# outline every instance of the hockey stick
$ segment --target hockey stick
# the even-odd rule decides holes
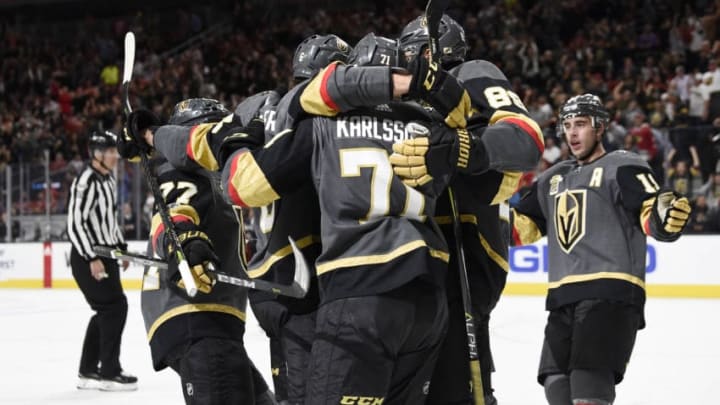
[[[434,63],[439,63],[440,58],[439,43],[439,25],[445,11],[449,4],[449,0],[428,0],[425,11],[425,21],[427,25],[429,40],[428,42],[431,59]]]
[[[295,271],[293,283],[289,285],[284,285],[257,279],[248,279],[234,276],[218,271],[212,272],[219,282],[245,288],[249,288],[264,291],[271,292],[275,294],[298,298],[303,298],[306,294],[309,288],[310,281],[309,272],[309,268],[302,253],[292,238],[288,238],[296,261]],[[126,251],[108,247],[98,246],[93,249],[98,255],[119,260],[124,260],[146,266],[153,266],[163,270],[168,268],[167,263],[159,259],[151,258],[139,253]]]
[[[448,192],[450,199],[453,222],[453,227],[460,277],[460,283],[465,319],[469,358],[469,364],[472,382],[473,401],[475,405],[485,405],[484,395],[477,346],[475,323],[472,308],[467,266],[462,241],[462,232],[456,197],[452,189],[448,186]],[[449,4],[449,0],[428,0],[425,11],[425,18],[427,26],[429,39],[428,44],[431,62],[439,66],[440,62],[439,31],[440,22],[446,9]]]
[[[453,230],[455,241],[455,246],[458,257],[458,261],[461,292],[465,317],[466,330],[469,355],[469,360],[472,382],[472,392],[475,405],[485,405],[484,395],[477,345],[475,323],[472,308],[467,266],[462,241],[462,231],[458,208],[457,200],[452,188],[448,187],[448,193],[450,199],[453,223]]]
[[[164,231],[169,238],[173,246],[180,274],[185,287],[185,290],[189,297],[194,297],[197,292],[197,286],[191,272],[183,251],[163,197],[156,180],[151,171],[149,161],[147,155],[141,151],[140,156],[142,169],[158,208],[158,212],[164,226]],[[124,110],[127,119],[132,110],[129,97],[129,88],[133,70],[136,46],[134,33],[130,31],[126,33],[124,44],[124,58],[123,81],[122,85]]]

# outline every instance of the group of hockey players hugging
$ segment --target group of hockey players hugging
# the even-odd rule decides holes
[[[170,367],[179,374],[187,404],[497,404],[491,384],[492,361],[488,330],[489,317],[505,285],[511,229],[506,201],[514,192],[522,172],[534,169],[544,149],[542,133],[496,65],[484,60],[465,61],[466,45],[463,28],[446,14],[439,26],[439,59],[429,57],[427,24],[422,16],[408,23],[396,40],[369,33],[353,47],[334,35],[312,35],[297,47],[293,61],[294,87],[283,96],[268,90],[247,98],[232,112],[216,100],[197,98],[180,101],[166,124],[142,108],[131,113],[117,147],[123,157],[135,162],[142,153],[156,158],[154,169],[174,227],[200,292],[193,298],[185,293],[170,239],[158,214],[152,220],[150,252],[168,262],[168,270],[145,269],[141,304],[155,369]],[[214,271],[283,284],[292,283],[295,262],[288,238],[296,243],[314,274],[305,298],[288,297],[268,291],[248,290],[216,281]],[[269,338],[274,391],[270,391],[245,351],[243,341],[248,297],[255,317]],[[472,383],[461,278],[466,274],[468,281],[481,379],[481,384]],[[246,255],[242,215],[249,215],[256,239],[252,257]]]

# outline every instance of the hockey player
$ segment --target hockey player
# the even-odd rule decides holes
[[[200,292],[195,298],[189,298],[181,288],[175,260],[168,259],[169,270],[160,272],[155,267],[146,269],[143,280],[142,309],[151,350],[154,368],[159,371],[169,366],[179,374],[186,404],[275,404],[274,398],[261,376],[254,368],[244,348],[245,312],[247,299],[245,290],[222,284],[215,284],[207,263],[211,263],[231,274],[241,272],[243,248],[240,238],[243,230],[235,208],[225,203],[219,188],[218,176],[201,169],[199,165],[190,162],[183,170],[178,170],[163,160],[157,168],[158,181],[175,227]],[[188,99],[177,104],[169,121],[170,124],[189,126],[222,119],[231,113],[221,104],[212,99]],[[157,213],[153,218],[150,238],[153,252],[164,259],[170,257],[173,248],[166,235],[164,226]]]
[[[255,211],[258,250],[249,264],[249,276],[265,278],[278,283],[289,283],[292,276],[293,263],[287,237],[291,236],[302,250],[308,262],[314,262],[319,252],[319,226],[317,197],[311,183],[307,182],[306,186],[284,196],[283,200]],[[278,298],[269,293],[253,292],[251,296],[254,313],[271,340],[271,353],[273,373],[280,399],[284,399],[284,390],[290,403],[300,403],[304,401],[307,366],[313,337],[315,309],[317,305],[316,287],[312,287],[306,299]],[[233,143],[232,138],[225,142],[225,135],[233,133],[232,124],[239,118],[248,119],[263,113],[271,115],[275,112],[267,100],[272,94],[258,96],[238,107],[239,117],[227,119],[215,129],[212,124],[197,125],[188,130],[175,128],[158,134],[158,147],[175,167],[186,167],[191,161],[209,170],[218,170],[223,160],[221,149]],[[351,47],[335,35],[313,35],[302,42],[296,52],[293,69],[295,80],[301,80],[307,75],[316,74],[319,68],[333,61],[345,62]],[[275,124],[270,120],[266,129],[268,139],[285,126],[291,126],[301,111],[288,111],[289,106],[281,101],[275,110],[279,112],[280,117]],[[305,87],[306,83],[289,92],[282,100],[295,100],[294,93]],[[140,137],[138,127],[146,128],[150,126],[145,119],[138,119],[143,124],[130,131]],[[258,136],[252,142],[254,147],[264,143],[264,136],[255,132]],[[252,112],[253,106],[260,106],[262,111]],[[139,118],[144,112],[138,111],[132,115]],[[287,377],[287,388],[283,382],[283,376]],[[238,140],[243,144],[248,138]]]
[[[400,62],[414,74],[409,89],[410,97],[418,97],[426,101],[447,124],[456,127],[467,127],[472,146],[462,168],[450,184],[458,200],[459,217],[462,224],[462,241],[466,259],[485,403],[489,405],[496,403],[491,384],[491,374],[494,369],[489,338],[489,317],[504,288],[508,270],[508,250],[509,236],[506,201],[516,189],[521,172],[534,169],[544,149],[541,129],[529,116],[518,95],[514,93],[504,74],[492,63],[482,60],[464,61],[467,47],[462,26],[445,14],[439,25],[440,69],[437,70],[433,87],[429,90],[423,87],[429,68],[427,59],[421,57],[428,44],[428,32],[420,16],[405,26],[398,40]],[[452,255],[447,279],[450,320],[448,332],[430,388],[429,404],[471,404],[469,358],[464,315],[456,255]],[[413,186],[426,181],[425,173],[432,170],[433,144],[425,157],[423,148],[415,148],[416,143],[425,140],[407,140],[404,145],[395,145],[396,154],[391,159],[396,171]],[[446,194],[439,197],[436,218],[450,246],[454,245],[455,237],[452,224],[450,197]],[[413,156],[419,150],[421,156]]]
[[[359,66],[387,66],[392,67],[397,66],[397,44],[395,40],[385,37],[377,35],[371,32],[362,37],[353,48],[348,57],[348,64]]]
[[[270,339],[272,369],[278,402],[287,399],[288,404],[296,405],[304,403],[309,360],[315,329],[315,320],[318,303],[317,278],[313,276],[309,291],[303,300],[259,291],[251,291],[249,296],[254,314]],[[248,266],[249,276],[267,278],[277,283],[286,284],[291,283],[293,263],[288,237],[293,237],[308,263],[314,263],[320,252],[320,224],[318,199],[312,183],[308,181],[305,185],[266,206],[253,208],[253,229],[256,236],[256,252]],[[303,40],[296,50],[293,60],[293,77],[296,82],[302,82],[313,76],[322,68],[335,61],[345,63],[351,47],[336,35],[324,35],[313,35]],[[266,141],[270,141],[275,134],[293,125],[294,117],[286,113],[283,101],[270,105],[271,99],[254,114],[265,119]],[[253,107],[252,103],[245,103],[235,110],[246,115]],[[276,121],[276,113],[282,117]],[[296,91],[291,89],[291,95]]]
[[[316,155],[316,165],[324,161],[323,156],[337,161],[340,152],[349,157],[362,150],[351,146],[372,146],[367,156],[363,153],[345,162],[365,166],[358,158],[377,168],[351,175],[352,167],[341,169],[331,163],[320,181],[321,187],[316,183],[323,204],[323,250],[327,264],[318,270],[322,291],[321,298],[328,303],[320,308],[318,328],[320,343],[317,335],[313,351],[313,369],[308,396],[315,403],[363,401],[410,403],[424,403],[423,385],[427,385],[439,339],[443,335],[445,299],[441,288],[445,263],[444,243],[426,222],[434,200],[398,183],[387,161],[387,153],[392,143],[406,138],[405,122],[412,118],[428,120],[422,109],[390,105],[333,119],[318,117],[302,121],[305,125],[295,131],[282,132],[263,148],[249,153],[238,152],[225,163],[226,189],[232,199],[256,206],[277,198],[276,190],[290,193],[310,171],[306,157],[313,153],[313,139],[317,147],[324,137],[334,141],[333,132],[340,131],[348,149],[341,152],[331,146]],[[338,345],[345,348],[339,359],[328,356],[336,331],[331,329],[335,316],[349,316],[357,307],[378,306],[388,309],[382,313],[390,318],[405,319],[421,305],[424,322],[405,323],[409,335],[390,333],[391,323],[382,323],[379,339],[385,339],[396,353],[385,353],[373,344],[373,339],[355,339],[343,332],[336,338],[353,340]],[[365,329],[381,319],[367,308],[358,311],[356,326]],[[168,130],[158,129],[155,137],[158,149],[168,149],[161,144]],[[319,125],[328,130],[321,138],[313,137],[312,125]],[[386,196],[378,186],[378,182],[388,183],[392,191]],[[207,131],[206,145],[215,144],[213,131]],[[363,140],[363,121],[370,132]],[[363,188],[373,186],[373,199]],[[275,183],[271,191],[266,189],[266,180]],[[370,214],[373,221],[356,222]],[[408,303],[394,308],[389,302]],[[419,298],[428,294],[436,299],[428,300]],[[392,365],[397,361],[398,368],[392,374]],[[353,310],[338,310],[345,304]],[[367,333],[375,333],[376,328],[370,328]],[[338,125],[346,125],[344,133]],[[343,188],[334,190],[335,183]],[[237,139],[253,137],[247,134]],[[261,175],[258,170],[270,170]],[[218,134],[223,126],[216,126]],[[408,355],[415,348],[416,355]]]
[[[424,403],[423,387],[428,381],[445,326],[446,304],[442,286],[448,256],[445,243],[428,216],[433,212],[434,198],[406,186],[392,173],[387,154],[393,143],[410,135],[405,123],[413,119],[426,120],[424,111],[401,105],[390,105],[378,109],[358,110],[333,118],[317,117],[302,120],[294,131],[285,132],[270,145],[254,151],[238,150],[223,167],[223,182],[231,199],[242,205],[262,205],[291,191],[311,177],[320,198],[322,229],[322,253],[317,261],[321,298],[311,364],[307,398],[312,404],[365,403]],[[436,176],[438,187],[444,188],[442,176]]]
[[[392,175],[388,160],[388,152],[392,144],[409,136],[405,124],[409,120],[428,120],[423,109],[406,105],[390,104],[373,109],[355,110],[332,119],[317,117],[303,120],[295,131],[278,135],[272,145],[251,153],[236,152],[223,171],[231,199],[257,204],[256,198],[269,197],[263,189],[266,184],[251,184],[252,173],[258,166],[283,202],[285,189],[291,190],[311,171],[306,159],[312,157],[313,179],[321,202],[323,252],[317,262],[323,304],[319,311],[308,392],[313,404],[339,403],[424,403],[423,388],[427,385],[444,325],[444,295],[440,287],[446,254],[435,249],[443,243],[426,216],[433,211],[434,192],[429,198],[402,184]],[[366,37],[367,48],[356,48],[351,58],[372,63],[374,50],[386,51],[384,47],[375,45],[377,38]],[[393,323],[406,319],[404,332],[393,330]],[[444,188],[443,178],[438,178],[435,185]],[[428,301],[424,296],[436,297]]]
[[[570,98],[561,108],[559,117],[560,129],[576,160],[560,162],[543,173],[514,210],[513,237],[518,244],[530,243],[547,234],[549,261],[549,288],[546,303],[549,312],[537,381],[544,386],[548,403],[552,405],[609,405],[615,401],[615,385],[622,381],[635,341],[637,330],[644,327],[646,235],[652,236],[659,241],[673,241],[679,238],[690,214],[688,199],[670,190],[660,189],[648,164],[638,155],[625,151],[605,152],[602,141],[610,115],[596,95],[584,94]]]

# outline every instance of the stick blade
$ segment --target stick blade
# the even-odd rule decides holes
[[[310,272],[308,264],[303,254],[292,238],[288,236],[288,239],[292,248],[295,262],[294,286],[300,287],[299,288],[303,298],[309,289],[310,281]]]
[[[123,80],[123,84],[131,82],[133,68],[134,64],[136,44],[135,46],[135,37],[133,32],[130,31],[126,33],[124,41],[124,59]]]

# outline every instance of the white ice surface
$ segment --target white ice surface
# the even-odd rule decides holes
[[[127,291],[130,308],[121,351],[121,363],[126,370],[139,377],[139,390],[134,392],[109,393],[75,390],[76,375],[82,340],[91,311],[78,290],[0,290],[0,404],[23,405],[55,404],[156,405],[183,403],[178,377],[169,369],[156,374],[152,368],[139,306],[139,291]],[[659,405],[720,404],[720,300],[650,298],[646,310],[648,327],[640,332],[625,380],[618,388],[617,405]],[[491,322],[491,335],[497,371],[494,375],[494,384],[500,405],[541,405],[545,403],[542,388],[534,381],[546,315],[542,297],[505,296],[497,306]],[[266,339],[253,318],[249,316],[246,343],[250,355],[269,381],[269,363]]]

